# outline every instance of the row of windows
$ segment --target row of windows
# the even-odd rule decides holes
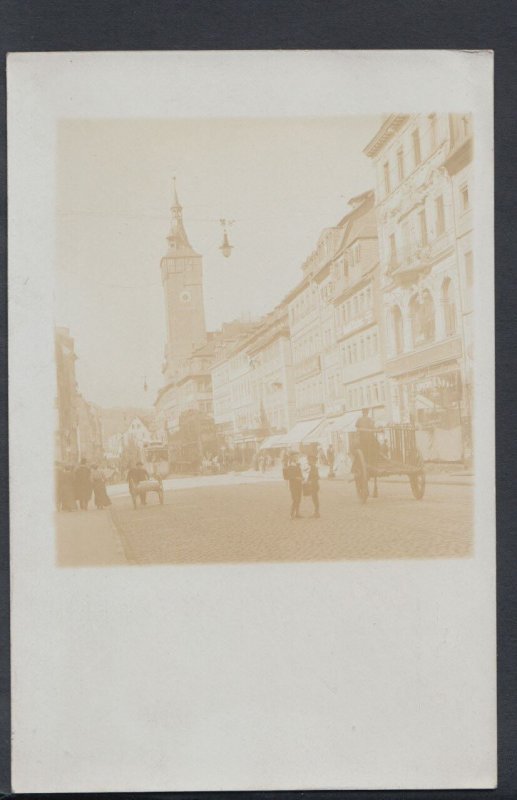
[[[318,292],[316,286],[310,286],[300,294],[290,307],[290,318],[291,324],[303,318],[317,307],[318,301]]]
[[[436,317],[434,301],[429,291],[425,290],[422,294],[413,296],[409,305],[409,317],[411,328],[412,346],[415,347],[434,342],[436,335]],[[443,282],[441,289],[441,299],[444,333],[447,337],[455,335],[457,331],[457,313],[452,291],[452,286],[450,278],[446,278]],[[402,354],[405,348],[404,337],[404,324],[401,309],[397,306],[393,306],[391,310],[391,321],[393,349],[396,354]]]
[[[373,305],[373,298],[371,285],[366,288],[349,299],[336,309],[336,320],[338,325],[344,325],[362,315],[371,309]]]
[[[404,259],[410,256],[414,246],[424,247],[429,243],[428,214],[426,207],[422,207],[412,218],[406,219],[400,227],[399,237],[394,231],[388,235],[388,253],[390,266],[394,267],[398,265],[400,258]],[[434,236],[438,237],[445,233],[448,222],[448,212],[446,215],[446,208],[443,195],[439,195],[434,200],[433,220],[434,224]],[[465,202],[468,202],[468,188],[465,184]]]
[[[343,388],[342,377],[340,373],[335,373],[332,375],[328,376],[327,380],[328,398],[331,400],[339,400],[343,395]]]
[[[241,406],[251,401],[251,382],[248,378],[248,380],[233,384],[231,388],[233,406]]]
[[[383,163],[382,170],[383,187],[385,196],[389,195],[395,186],[400,185],[410,173],[422,163],[424,151],[426,157],[435,151],[439,142],[438,118],[436,114],[429,114],[425,126],[417,125],[406,139],[406,147],[402,142],[396,153],[395,161],[388,159]]]
[[[397,150],[394,158],[389,158],[382,164],[382,183],[385,196],[389,195],[394,188],[402,183],[410,173],[420,165],[422,161],[433,153],[445,136],[444,117],[438,118],[435,113],[428,115],[425,123],[417,124],[408,136],[404,138]],[[454,114],[455,119],[449,121],[449,134],[452,146],[457,141],[466,139],[471,133],[471,119],[469,114],[458,117]]]
[[[349,388],[347,392],[347,409],[356,409],[383,404],[385,402],[386,394],[385,385],[382,380],[377,382],[371,382]]]
[[[348,343],[342,346],[342,361],[344,365],[354,364],[359,363],[372,357],[377,355],[379,351],[379,346],[378,333],[375,332],[355,337]]]
[[[221,415],[229,413],[232,409],[231,397],[226,396],[221,398],[214,398],[214,409],[216,415]]]
[[[230,372],[228,367],[223,368],[214,370],[212,374],[213,385],[214,389],[218,388],[222,386],[228,385],[230,378]]]
[[[286,420],[284,408],[281,406],[271,408],[266,408],[266,415],[268,419],[269,425],[274,428],[282,428],[286,427]]]
[[[292,346],[293,348],[293,359],[294,363],[299,363],[307,358],[320,352],[321,348],[320,332],[314,329],[309,333],[308,333],[303,337],[295,341]]]
[[[296,390],[296,403],[298,408],[323,402],[323,381],[321,377],[297,385]]]
[[[199,410],[208,414],[212,414],[213,412],[213,406],[212,401],[208,400],[200,400],[202,401],[198,401],[198,406]]]

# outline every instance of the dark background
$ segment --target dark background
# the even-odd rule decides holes
[[[0,532],[0,796],[9,796],[10,777],[8,508],[7,371],[7,219],[5,91],[5,53],[27,51],[315,49],[491,49],[495,51],[495,182],[496,224],[495,282],[496,308],[496,402],[498,533],[498,685],[499,785],[496,791],[416,792],[253,792],[246,795],[264,800],[276,797],[333,800],[338,797],[382,797],[404,800],[420,798],[517,798],[517,556],[517,496],[514,483],[514,464],[517,457],[515,302],[513,271],[517,250],[517,216],[514,209],[517,152],[516,52],[517,0],[286,0],[0,0],[0,38],[4,76],[0,86],[0,100],[2,107],[0,169],[2,183],[0,218],[0,367],[3,379],[0,385],[0,440],[3,478],[0,482],[1,527]],[[122,797],[168,797],[167,793],[116,795]],[[175,798],[200,798],[200,793],[176,793]],[[216,793],[211,797],[238,797],[240,793]]]

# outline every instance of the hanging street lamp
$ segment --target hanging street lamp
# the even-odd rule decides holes
[[[233,247],[230,243],[228,236],[228,229],[234,222],[234,220],[229,220],[222,218],[224,219],[220,219],[220,223],[223,228],[223,240],[222,244],[219,248],[225,258],[228,258],[231,254]]]

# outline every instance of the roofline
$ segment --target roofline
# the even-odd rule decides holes
[[[264,341],[260,341],[260,340],[250,347],[250,353],[253,354],[262,350],[273,342],[279,338],[290,338],[290,330],[288,324],[284,324],[276,330],[271,332],[268,336],[265,337]]]
[[[363,150],[366,155],[371,158],[377,155],[383,147],[392,137],[410,118],[410,114],[390,114],[383,123],[375,135]]]

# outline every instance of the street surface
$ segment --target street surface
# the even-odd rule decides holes
[[[155,494],[148,495],[148,505],[134,510],[125,486],[109,487],[113,505],[107,510],[56,514],[58,564],[65,566],[130,564],[276,562],[359,559],[427,558],[464,557],[472,552],[472,517],[473,487],[465,482],[444,482],[428,483],[424,500],[414,501],[407,479],[379,482],[379,497],[362,505],[357,498],[354,485],[344,480],[322,480],[320,495],[321,519],[311,519],[312,505],[310,498],[302,498],[301,519],[292,521],[290,517],[290,497],[287,484],[274,474],[245,473],[240,475],[176,478],[165,482],[165,503],[161,507]]]

